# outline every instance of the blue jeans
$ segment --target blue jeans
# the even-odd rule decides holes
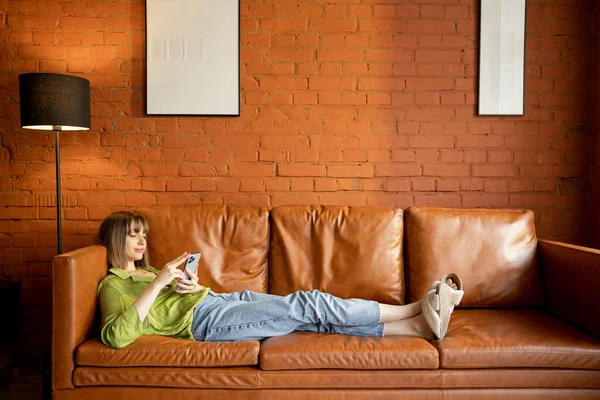
[[[195,340],[204,341],[260,340],[269,337],[284,335],[294,331],[327,332],[363,336],[383,336],[383,326],[380,322],[380,310],[377,302],[358,299],[343,299],[314,290],[309,292],[299,291],[285,296],[281,296],[244,291],[226,294],[216,294],[211,291],[203,301],[195,308],[192,326],[192,330]]]

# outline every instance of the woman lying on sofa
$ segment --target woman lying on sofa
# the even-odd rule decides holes
[[[462,283],[457,274],[450,274],[432,283],[423,300],[411,304],[395,306],[359,299],[343,299],[315,290],[307,292],[300,291],[284,296],[263,294],[247,291],[225,294],[216,293],[198,283],[198,275],[188,270],[189,280],[178,267],[190,256],[185,252],[159,270],[149,266],[146,248],[149,229],[147,221],[139,214],[121,211],[110,214],[102,223],[98,233],[98,242],[106,247],[110,269],[98,288],[102,318],[101,338],[104,344],[114,348],[121,348],[130,344],[142,334],[152,334],[204,341],[258,340],[268,337],[283,335],[295,331],[327,332],[365,336],[391,336],[395,335],[416,336],[431,340],[445,337],[451,313],[463,296]]]

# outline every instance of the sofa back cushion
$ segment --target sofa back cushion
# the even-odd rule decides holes
[[[451,272],[456,272],[462,279],[465,293],[460,306],[475,307],[528,307],[541,306],[543,302],[542,284],[538,265],[537,246],[533,212],[528,210],[449,209],[445,208],[411,207],[405,211],[405,246],[404,250],[406,267],[407,299],[411,302],[419,300],[424,296],[431,282]]]
[[[168,262],[184,252],[201,252],[202,256],[199,263],[197,273],[200,283],[218,292],[232,292],[246,289],[266,294],[268,281],[269,212],[259,207],[236,205],[194,205],[192,206],[166,206],[138,209],[137,211],[147,219],[149,224],[148,247],[150,263],[159,270]]]
[[[344,298],[361,298],[393,304],[402,304],[404,300],[404,290],[402,256],[403,214],[401,209],[377,207],[323,206],[279,206],[271,210],[271,237],[269,292],[274,294],[285,295],[298,290],[308,290],[317,289]]]

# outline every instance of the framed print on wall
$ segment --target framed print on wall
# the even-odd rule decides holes
[[[525,28],[526,0],[481,0],[480,22],[478,115],[524,115],[524,74],[525,52]]]
[[[239,57],[240,37],[239,0],[146,0],[146,30],[147,76],[146,101],[147,115],[207,115],[240,116],[239,84]]]

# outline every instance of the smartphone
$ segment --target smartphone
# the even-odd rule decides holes
[[[190,272],[196,273],[199,261],[201,257],[201,253],[197,252],[199,253],[192,253],[188,259],[187,260],[183,270],[186,279],[190,280],[191,278],[186,271],[186,269],[192,271]]]
[[[190,272],[196,273],[199,261],[201,257],[201,253],[197,252],[199,253],[193,253],[189,256],[183,269],[185,279],[190,280],[191,278],[187,272],[186,269],[192,271]],[[177,288],[182,289],[179,285]]]

